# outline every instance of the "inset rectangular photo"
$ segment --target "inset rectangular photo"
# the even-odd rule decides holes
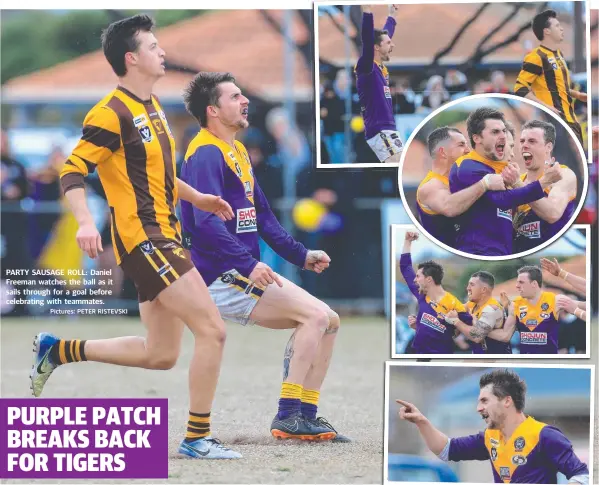
[[[592,484],[594,432],[594,366],[579,366],[523,364],[495,364],[387,362],[385,384],[384,483],[422,482],[489,483],[562,483]]]
[[[555,243],[532,255],[506,261],[479,261],[453,254],[430,241],[412,225],[392,225],[392,290],[392,325],[392,358],[439,357],[482,358],[550,358],[590,358],[590,325],[596,325],[589,316],[591,266],[589,225],[574,225]]]
[[[449,102],[469,95],[490,93],[511,94],[527,98],[548,108],[562,118],[581,139],[586,151],[590,129],[587,122],[590,105],[587,91],[590,66],[589,25],[589,7],[585,1],[541,2],[426,4],[428,6],[395,4],[359,5],[347,2],[317,2],[314,7],[317,168],[372,167],[398,164],[404,146],[411,134],[427,115]]]

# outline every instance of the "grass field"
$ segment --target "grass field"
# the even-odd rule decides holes
[[[67,365],[55,372],[47,383],[43,397],[165,397],[169,399],[169,483],[381,483],[383,458],[383,418],[384,362],[389,356],[389,324],[380,318],[364,319],[348,318],[343,320],[331,366],[322,391],[319,414],[325,416],[338,430],[354,439],[353,444],[276,442],[270,435],[270,424],[276,412],[282,373],[282,355],[291,331],[266,330],[258,327],[246,328],[229,324],[224,360],[212,414],[213,435],[245,455],[241,461],[203,461],[178,458],[177,447],[184,434],[188,414],[187,373],[192,351],[191,333],[185,332],[182,354],[175,368],[168,371],[153,371],[90,363]],[[144,334],[144,328],[138,319],[89,319],[76,320],[51,320],[1,319],[1,397],[30,397],[28,373],[31,363],[33,335],[41,331],[49,331],[66,338],[92,339]],[[27,483],[61,483],[57,480],[28,480]],[[103,480],[102,483],[119,483],[115,480]]]

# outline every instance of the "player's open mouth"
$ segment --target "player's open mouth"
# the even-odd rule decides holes
[[[503,156],[504,154],[505,145],[503,144],[498,144],[500,145],[496,145],[496,151],[499,156]]]
[[[247,107],[245,108],[243,108],[241,112],[242,116],[247,117],[248,115],[248,111],[249,111]]]
[[[533,157],[531,153],[526,151],[522,153],[523,158],[526,163],[530,163],[531,162]]]
[[[490,416],[486,413],[481,413],[481,418],[486,421],[489,417]]]

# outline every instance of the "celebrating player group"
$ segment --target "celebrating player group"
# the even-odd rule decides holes
[[[467,139],[461,131],[452,127],[440,127],[431,132],[427,141],[429,153],[433,160],[432,167],[417,189],[417,209],[421,225],[430,235],[446,245],[469,254],[485,256],[502,256],[520,253],[537,247],[555,236],[574,216],[578,181],[573,171],[565,165],[560,165],[552,156],[556,141],[556,131],[553,123],[537,120],[531,120],[523,124],[521,132],[517,134],[502,112],[492,108],[479,108],[472,112],[467,119]],[[520,165],[516,159],[515,143],[519,143],[525,172],[520,174]]]
[[[559,325],[560,312],[566,312],[586,321],[586,302],[574,300],[567,296],[546,291],[543,286],[543,270],[562,279],[575,291],[586,295],[586,279],[563,270],[556,260],[540,259],[540,266],[528,265],[519,268],[516,275],[516,290],[519,296],[512,300],[504,291],[498,296],[494,294],[495,278],[493,274],[484,270],[476,271],[471,275],[467,285],[468,302],[463,302],[443,288],[444,269],[438,262],[428,261],[419,264],[416,273],[412,265],[411,244],[420,237],[417,232],[406,232],[400,263],[400,271],[406,283],[418,302],[418,313],[408,317],[410,327],[416,331],[409,353],[420,354],[453,354],[455,347],[454,340],[461,334],[467,339],[474,354],[502,355],[512,353],[511,343],[515,332],[519,332],[518,348],[520,354],[539,354],[546,355],[557,354],[559,349]]]

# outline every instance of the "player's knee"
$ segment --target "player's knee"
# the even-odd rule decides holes
[[[328,317],[329,321],[326,331],[326,333],[335,333],[339,330],[341,322],[340,323],[340,318],[338,314],[332,310],[329,309],[328,313]]]
[[[196,336],[195,338],[205,342],[207,340],[218,346],[224,346],[227,334],[226,327],[219,314],[217,314],[206,319],[201,326],[200,332]]]
[[[312,313],[310,320],[310,324],[314,326],[321,332],[325,332],[329,325],[329,316],[327,312],[321,309],[315,309]]]

